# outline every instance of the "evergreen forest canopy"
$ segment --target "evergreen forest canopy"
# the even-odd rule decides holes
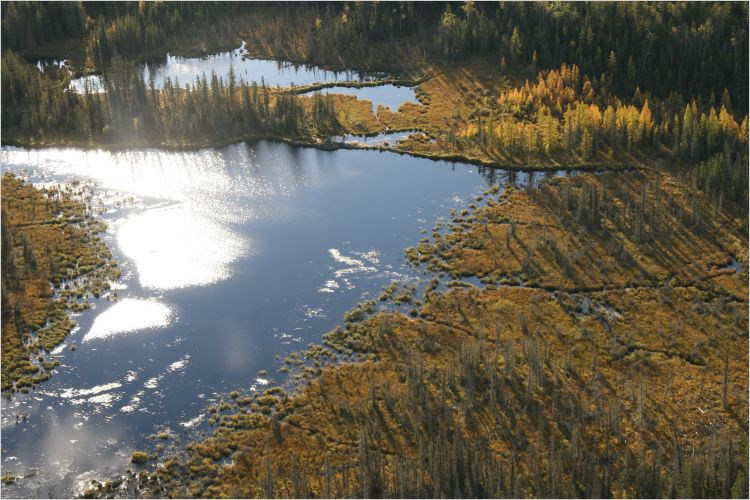
[[[748,68],[747,5],[741,2],[505,2],[495,3],[419,2],[383,3],[369,2],[331,3],[301,2],[269,5],[261,2],[5,2],[2,13],[2,42],[4,50],[35,54],[39,47],[66,37],[84,37],[87,54],[103,70],[115,53],[128,58],[152,54],[184,30],[204,30],[214,23],[244,15],[283,26],[288,32],[301,34],[306,43],[298,57],[314,63],[328,49],[345,56],[375,42],[416,38],[431,56],[458,60],[474,53],[505,59],[507,64],[532,64],[541,68],[559,67],[562,63],[575,64],[592,79],[613,81],[616,91],[630,95],[636,88],[664,98],[678,92],[685,98],[718,99],[726,89],[739,110],[747,108]]]

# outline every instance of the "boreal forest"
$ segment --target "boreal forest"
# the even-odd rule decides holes
[[[748,498],[748,4],[744,2],[183,2],[179,1],[55,2],[7,1],[1,5],[2,319],[2,498],[345,498]]]

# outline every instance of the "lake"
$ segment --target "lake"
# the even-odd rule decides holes
[[[114,285],[118,300],[95,299],[95,309],[76,315],[77,328],[51,357],[61,362],[51,379],[29,394],[2,401],[2,470],[22,476],[16,485],[4,486],[2,495],[30,497],[67,496],[85,488],[89,479],[123,471],[133,449],[154,450],[153,432],[170,431],[184,442],[207,430],[206,408],[228,391],[283,383],[278,358],[320,340],[323,333],[342,323],[342,314],[363,299],[378,296],[382,287],[393,281],[417,280],[419,274],[406,265],[403,249],[415,243],[454,207],[462,207],[493,183],[475,167],[369,150],[324,151],[265,141],[204,150],[176,152],[151,149],[114,152],[100,150],[3,148],[0,154],[4,171],[16,172],[38,185],[79,181],[92,183],[95,203],[109,227],[104,236],[123,268],[123,279]],[[535,183],[543,174],[494,172],[494,182]]]

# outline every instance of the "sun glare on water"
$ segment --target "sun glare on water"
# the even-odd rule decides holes
[[[209,284],[227,278],[230,272],[230,264],[245,252],[247,246],[243,239],[217,223],[179,206],[173,206],[162,209],[152,210],[128,218],[119,229],[117,235],[119,244],[124,253],[133,260],[137,268],[140,282],[143,287],[154,289],[170,289]]]
[[[128,298],[119,301],[96,317],[90,331],[83,338],[84,343],[92,340],[109,338],[120,334],[127,333],[146,328],[164,327],[168,325],[172,316],[171,309],[163,303],[153,300],[132,299]]]

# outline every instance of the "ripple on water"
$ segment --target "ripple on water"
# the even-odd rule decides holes
[[[318,289],[319,292],[326,293],[332,293],[336,291],[339,287],[340,286],[337,281],[333,280],[329,280],[325,282],[324,286]]]
[[[87,396],[99,394],[114,389],[122,387],[122,384],[118,382],[110,382],[112,383],[103,384],[87,389],[79,389],[69,388],[62,391],[59,395],[62,398],[79,398],[83,396]]]
[[[205,414],[202,413],[192,419],[182,422],[179,423],[180,426],[188,429],[197,426],[203,419],[205,415]]]
[[[340,250],[333,248],[328,251],[330,255],[334,260],[336,262],[348,266],[334,271],[334,276],[338,278],[348,274],[365,273],[370,273],[378,271],[375,267],[365,265],[365,260],[371,263],[377,263],[378,252],[373,250],[367,253],[359,254],[357,256],[368,256],[367,258],[357,259],[342,254]]]

